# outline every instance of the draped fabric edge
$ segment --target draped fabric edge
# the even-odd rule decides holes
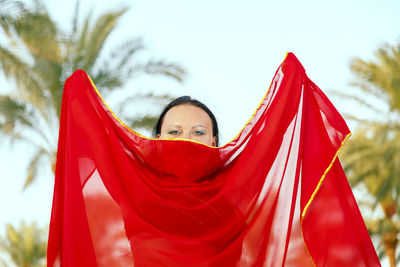
[[[303,241],[305,247],[308,255],[312,262],[314,266],[318,266],[311,255],[304,237],[303,228],[303,221],[315,197],[319,191],[324,182],[327,175],[333,166],[342,148],[351,135],[351,133],[348,133],[343,140],[337,150],[328,166],[325,170],[318,182],[318,183],[312,191],[312,193],[303,209],[300,213],[300,228]],[[175,139],[165,139],[163,140],[178,141],[184,141],[196,143],[212,148],[220,148],[225,147],[237,138],[243,131],[246,127],[253,119],[259,109],[264,102],[270,91],[273,82],[272,80],[266,92],[255,110],[249,119],[244,125],[234,138],[222,146],[218,147],[209,146],[199,142],[192,140],[179,138]],[[160,139],[144,136],[137,132],[132,129],[128,126],[120,119],[118,117],[107,104],[103,98],[89,75],[85,73],[85,75],[88,79],[93,89],[94,90],[104,106],[106,107],[108,112],[125,128],[130,132],[135,135],[145,139],[154,140],[158,140]],[[285,61],[289,53],[287,53],[282,63]]]
[[[331,161],[329,165],[324,172],[318,183],[315,188],[307,203],[301,212],[300,224],[301,226],[301,233],[303,238],[303,242],[305,246],[307,253],[311,260],[314,266],[317,266],[313,258],[310,253],[306,242],[304,238],[303,227],[303,221],[309,207],[312,203],[316,194],[317,194],[324,181],[327,174],[329,172],[347,140],[351,137],[352,133],[350,131],[346,136],[337,150]],[[229,141],[221,147],[216,147],[207,145],[194,140],[180,138],[176,138],[172,139],[170,138],[166,138],[163,140],[177,141],[177,140],[197,143],[212,148],[218,148],[225,147],[239,136],[245,128],[252,120],[262,104],[263,104],[270,90],[273,80],[272,80],[266,92],[255,110],[252,114],[249,119],[235,136]],[[135,131],[125,124],[113,111],[108,105],[97,88],[95,84],[89,75],[85,71],[85,73],[91,84],[93,88],[101,100],[103,104],[107,107],[107,109],[118,122],[124,127],[132,133],[143,138],[153,140],[158,140],[157,138],[149,137],[143,135]],[[290,53],[291,52],[287,52],[281,64],[284,62]]]
[[[331,162],[320,179],[316,187],[307,203],[304,208],[301,216],[303,220],[304,215],[305,216],[309,206],[312,202],[315,196],[319,190],[327,174],[332,167],[342,148],[346,142],[350,137],[352,134],[350,133],[348,134],[347,134],[334,156]]]
[[[222,148],[226,146],[234,140],[238,138],[238,137],[252,120],[259,109],[268,95],[270,89],[273,82],[273,80],[272,80],[267,90],[257,107],[248,120],[244,125],[232,139],[222,146],[217,147],[208,145],[194,140],[179,138],[173,138],[175,139],[167,138],[163,138],[163,140],[178,141],[185,141],[197,143],[211,148]],[[158,140],[160,139],[145,136],[135,131],[125,124],[112,110],[108,105],[100,93],[90,76],[85,72],[85,73],[89,80],[93,88],[97,94],[100,98],[102,102],[107,108],[108,110],[117,121],[124,127],[132,133],[143,138],[153,140]],[[281,64],[283,63],[291,52],[287,52]]]
[[[342,148],[346,142],[352,134],[350,131],[346,136],[337,150],[331,162],[324,172],[303,210],[301,213],[300,226],[301,224],[301,233],[303,238],[303,242],[305,246],[307,253],[311,260],[314,266],[316,266],[315,262],[309,251],[307,244],[305,241],[303,231],[303,221],[309,207],[312,203],[321,186],[324,181],[327,174],[329,172],[338,156]],[[157,140],[157,138],[148,137],[141,134],[135,131],[125,124],[112,110],[108,105],[97,88],[90,76],[86,74],[93,88],[101,100],[108,110],[117,121],[124,127],[132,133],[143,138],[153,140]],[[226,146],[238,137],[245,128],[252,120],[262,104],[263,104],[270,90],[273,81],[271,81],[269,86],[266,92],[257,107],[248,120],[237,134],[229,141],[224,145],[220,147]],[[163,140],[178,141],[176,140],[192,142],[207,146],[211,148],[221,148],[207,145],[194,140],[178,138],[171,139],[167,138]],[[287,52],[282,62],[283,63],[286,59],[290,52]]]
[[[316,194],[317,194],[322,185],[324,181],[326,176],[331,169],[341,150],[344,145],[351,136],[352,134],[351,132],[346,135],[346,136],[337,150],[331,162],[324,172],[313,192],[306,204],[301,213],[300,223],[301,227],[300,227],[303,240],[307,253],[315,267],[317,266],[314,260],[309,251],[309,249],[306,242],[305,241],[303,230],[303,222],[304,218],[307,213],[308,208],[312,203]]]

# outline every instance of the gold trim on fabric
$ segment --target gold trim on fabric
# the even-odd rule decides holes
[[[303,211],[301,215],[300,222],[300,227],[304,245],[309,256],[314,266],[317,266],[313,258],[310,253],[304,238],[303,227],[303,221],[309,206],[314,199],[314,198],[316,194],[319,190],[327,174],[332,167],[342,148],[345,143],[351,135],[351,132],[346,135],[346,136],[335,154],[331,162],[320,179],[319,183],[318,184],[312,194]]]
[[[342,142],[336,153],[333,158],[330,164],[327,168],[322,176],[319,181],[319,182],[311,196],[304,208],[301,216],[302,218],[304,217],[309,206],[310,205],[323,182],[325,178],[325,177],[331,168],[338,155],[341,150],[342,147],[347,140],[351,135],[351,133],[349,133]]]
[[[132,133],[143,138],[151,140],[160,140],[181,141],[187,141],[203,145],[212,148],[222,148],[226,146],[238,137],[242,132],[247,125],[248,125],[255,115],[264,101],[269,91],[273,81],[271,81],[270,86],[269,86],[267,91],[263,97],[261,101],[255,110],[250,118],[234,138],[221,147],[216,147],[212,146],[193,140],[189,139],[177,138],[154,138],[145,136],[135,131],[128,126],[122,121],[118,118],[118,117],[111,109],[107,104],[101,95],[90,76],[86,73],[86,75],[89,79],[92,85],[98,96],[99,96],[103,103],[107,108],[109,112],[111,112],[112,116],[124,127]],[[289,53],[290,52],[287,52],[281,64],[285,61]]]
[[[317,267],[316,263],[315,263],[313,258],[310,253],[306,243],[304,239],[304,235],[303,231],[302,220],[304,219],[300,218],[300,228],[302,236],[303,241],[306,251],[308,255],[311,260],[311,261],[315,267]]]
[[[101,100],[108,110],[112,115],[119,123],[133,134],[145,139],[154,140],[184,141],[192,142],[206,146],[212,148],[222,148],[226,146],[238,137],[242,133],[244,129],[251,121],[263,103],[267,96],[271,87],[273,80],[271,82],[266,93],[264,95],[261,101],[249,119],[235,137],[224,145],[220,147],[216,147],[207,145],[194,140],[189,139],[177,138],[165,138],[159,139],[145,136],[135,131],[128,126],[121,120],[118,117],[111,109],[107,104],[101,95],[90,76],[86,74],[90,81],[94,89]],[[306,243],[304,239],[303,226],[303,220],[309,207],[315,196],[319,190],[327,174],[332,167],[334,162],[336,159],[342,148],[342,147],[351,135],[351,133],[348,133],[342,142],[340,146],[334,156],[331,162],[320,179],[316,187],[302,212],[300,219],[300,228],[303,239],[304,245],[309,256],[314,266],[316,266],[314,260],[309,251]],[[285,56],[281,64],[285,61],[289,53],[288,51]]]
[[[241,134],[244,129],[250,122],[254,117],[257,112],[267,96],[267,94],[268,94],[275,77],[275,74],[269,86],[267,91],[264,95],[261,101],[253,113],[250,118],[245,124],[235,137],[223,146],[224,147],[230,143],[234,140]],[[287,52],[281,64],[285,61],[289,53],[290,52]]]
[[[135,131],[128,126],[121,120],[118,117],[111,109],[107,104],[101,95],[90,76],[87,74],[86,74],[90,81],[93,87],[105,106],[106,106],[108,110],[119,123],[128,130],[135,135],[139,136],[142,138],[152,140],[160,140],[179,141],[187,141],[199,144],[204,145],[211,148],[217,148],[219,147],[210,146],[206,144],[193,140],[189,139],[177,138],[154,138],[145,136]]]
[[[92,86],[96,92],[98,96],[99,96],[103,103],[111,113],[116,120],[127,129],[134,134],[144,138],[150,139],[154,139],[156,138],[151,138],[144,136],[139,133],[134,131],[121,120],[118,117],[111,109],[105,101],[101,95],[93,81],[90,76],[86,73],[86,75],[89,79],[91,83]]]

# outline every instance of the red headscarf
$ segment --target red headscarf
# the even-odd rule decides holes
[[[306,76],[304,68],[293,54],[289,53],[277,71],[266,95],[250,120],[232,141],[221,147],[212,147],[189,140],[159,140],[141,136],[124,125],[107,106],[84,71],[76,71],[66,82],[63,96],[53,205],[48,246],[48,266],[245,266],[380,266],[369,236],[337,156],[338,151],[350,134],[345,122],[320,89]]]

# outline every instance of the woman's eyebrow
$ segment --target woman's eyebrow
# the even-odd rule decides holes
[[[203,128],[208,128],[206,126],[202,125],[196,125],[191,127],[193,128],[191,129],[200,127]]]

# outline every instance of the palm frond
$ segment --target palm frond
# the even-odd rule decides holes
[[[182,82],[184,78],[186,73],[184,69],[178,64],[174,63],[168,63],[162,60],[149,60],[147,63],[143,64],[138,64],[132,68],[128,71],[128,75],[131,76],[137,73],[143,72],[148,74],[155,75],[160,75],[172,78],[179,82]]]
[[[387,177],[382,181],[379,186],[375,192],[371,192],[375,195],[376,201],[375,205],[376,205],[380,202],[386,198],[391,198],[392,189],[393,181],[390,176]]]
[[[386,45],[375,52],[375,56],[376,60],[367,62],[360,59],[355,59],[352,61],[351,68],[359,80],[358,85],[362,85],[361,89],[378,96],[380,94],[386,96],[386,99],[392,110],[400,111],[400,59],[399,55],[400,45],[391,47],[393,46]]]
[[[110,91],[115,88],[120,88],[124,83],[124,77],[119,73],[117,71],[111,70],[106,67],[103,68],[92,75],[92,78],[97,87],[97,88],[101,88],[101,92],[105,95]]]
[[[159,116],[151,115],[145,115],[139,118],[128,120],[128,125],[133,129],[138,129],[142,128],[150,130],[153,129],[153,128],[157,121],[158,117]]]
[[[361,89],[362,93],[368,95],[368,96],[372,96],[376,99],[383,100],[381,101],[387,102],[388,100],[388,96],[383,92],[374,86],[373,86],[368,82],[360,80],[356,80],[358,81],[354,81],[350,82],[350,85],[357,88]]]
[[[91,29],[87,36],[84,37],[88,39],[85,43],[85,52],[86,52],[83,65],[78,67],[83,69],[91,73],[92,68],[95,64],[101,52],[108,37],[115,28],[116,25],[121,16],[129,9],[127,8],[123,8],[118,11],[111,12],[101,15],[94,23],[94,25]]]
[[[76,34],[78,29],[78,24],[80,5],[80,0],[77,0],[75,6],[74,14],[72,20],[72,31],[71,35],[73,38]]]
[[[84,62],[86,54],[87,47],[87,42],[90,42],[89,37],[89,32],[91,17],[92,12],[89,12],[85,19],[84,19],[82,27],[80,31],[79,36],[77,39],[72,39],[71,42],[70,46],[74,47],[68,50],[66,61],[67,61],[70,56],[71,60],[71,64],[72,68],[71,71],[73,71],[77,69],[84,69],[83,67],[85,63]]]
[[[110,80],[126,80],[130,78],[126,71],[132,63],[132,58],[136,55],[141,51],[145,49],[141,38],[137,38],[128,40],[112,49],[110,55],[100,64],[99,71],[95,71],[102,74],[110,74]],[[107,84],[107,87],[103,89],[111,90],[119,86],[112,86],[112,84]]]
[[[28,225],[22,221],[18,229],[11,225],[12,224],[7,224],[6,229],[6,238],[0,238],[0,246],[4,251],[8,253],[13,262],[17,266],[41,266],[44,264],[46,252],[46,230],[39,227],[33,222]]]
[[[32,126],[32,122],[28,118],[30,117],[26,115],[27,110],[26,105],[19,103],[12,98],[8,95],[0,95],[0,123],[1,129],[3,133],[8,134],[14,132],[17,124],[21,124],[30,127]]]
[[[161,95],[157,95],[153,93],[137,93],[126,98],[118,103],[118,108],[117,112],[122,114],[126,113],[126,110],[131,106],[141,103],[145,102],[150,103],[154,106],[161,107],[165,105],[169,102],[173,100],[173,99],[174,98],[169,95],[165,94]]]
[[[30,110],[27,104],[18,100],[18,99],[9,95],[0,95],[0,134],[9,137],[13,141],[18,140],[28,142],[26,143],[35,147],[44,148],[43,145],[39,145],[38,142],[48,145],[48,147],[53,147],[49,142],[49,138],[44,131],[45,129],[38,123],[37,116],[33,110]],[[28,133],[27,130],[31,130]]]
[[[128,97],[118,103],[117,113],[122,114],[126,114],[123,117],[123,121],[133,129],[144,129],[151,130],[155,125],[159,115],[159,110],[153,110],[153,112],[148,112],[144,114],[133,107],[142,104],[145,102],[152,106],[161,107],[165,105],[174,98],[167,94],[161,95],[157,95],[153,93],[139,93]]]
[[[374,123],[375,121],[363,118],[361,118],[358,116],[356,116],[347,112],[342,112],[341,114],[346,120],[347,121],[354,121],[362,125],[369,125]],[[379,113],[381,112],[377,112],[375,113]]]
[[[27,177],[24,184],[23,189],[24,190],[30,185],[34,182],[35,179],[37,179],[38,170],[40,166],[40,162],[43,158],[45,156],[49,156],[48,152],[47,151],[43,149],[40,149],[36,151],[33,157],[32,157],[28,167]]]
[[[47,102],[47,107],[50,103],[54,108],[56,110],[55,114],[59,117],[60,116],[63,84],[64,81],[61,79],[64,69],[63,71],[62,65],[52,61],[50,61],[44,58],[36,58],[34,68],[36,72],[40,77],[40,80],[44,82],[42,83],[46,86],[41,89],[46,93],[47,97],[48,95],[49,102]]]
[[[393,189],[395,186],[396,177],[400,176],[400,168],[396,160],[399,158],[400,145],[396,140],[397,135],[389,125],[375,123],[374,125],[369,125],[368,129],[360,130],[353,137],[352,141],[344,148],[343,153],[344,168],[348,175],[353,186],[361,182],[365,183],[378,202],[388,196],[393,197]],[[394,194],[399,195],[400,191]]]
[[[11,35],[10,29],[15,19],[16,14],[18,14],[22,13],[25,9],[25,5],[21,1],[15,0],[0,0],[0,26],[4,31],[7,36],[10,37]]]
[[[347,101],[348,100],[353,101],[362,106],[372,111],[380,114],[384,114],[385,113],[382,109],[381,111],[381,106],[378,107],[373,104],[364,97],[361,95],[357,95],[354,93],[345,92],[339,91],[329,90],[328,93],[334,97],[338,97],[339,98]]]
[[[382,110],[380,106],[387,106],[389,110],[382,121],[360,121],[362,126],[358,128],[352,139],[344,149],[343,154],[344,168],[350,180],[352,186],[362,184],[374,198],[374,203],[369,207],[373,210],[379,206],[384,213],[378,217],[374,217],[372,226],[367,224],[371,236],[379,241],[377,250],[381,256],[388,251],[395,251],[400,231],[400,219],[398,215],[400,210],[400,178],[400,61],[400,43],[394,46],[384,45],[375,52],[375,59],[371,61],[366,61],[358,58],[353,60],[350,67],[356,78],[352,85],[357,86],[365,95],[356,94],[362,99],[354,99],[365,107],[367,100],[373,98],[379,100],[375,111]],[[394,262],[393,254],[387,255]],[[359,118],[357,113],[353,117]]]
[[[23,43],[30,53],[34,56],[48,59],[55,62],[61,62],[61,53],[58,41],[57,42],[58,29],[54,21],[50,17],[45,8],[37,1],[36,8],[32,10],[25,9],[21,15],[10,25],[15,33]]]
[[[14,53],[0,45],[0,66],[6,77],[10,78],[15,82],[21,99],[31,103],[38,109],[44,118],[47,118],[47,111],[48,105],[51,101],[46,93],[45,86],[43,85],[34,68],[32,67],[22,59],[20,58]]]
[[[77,69],[84,69],[93,77],[96,84],[104,93],[123,86],[128,80],[136,77],[132,74],[140,74],[161,75],[181,82],[186,72],[177,64],[154,60],[146,61],[145,57],[135,56],[144,49],[142,38],[131,38],[115,46],[108,57],[103,57],[105,45],[121,17],[127,12],[128,8],[122,8],[112,12],[108,12],[92,20],[91,12],[81,21],[77,11],[72,19],[72,28],[68,31],[64,31],[55,23],[47,10],[43,0],[33,0],[31,5],[24,5],[20,0],[0,0],[0,26],[5,35],[6,44],[0,44],[0,70],[14,86],[8,96],[0,96],[0,118],[0,134],[12,142],[27,142],[36,149],[36,154],[32,157],[29,167],[25,187],[31,184],[43,159],[53,162],[53,156],[56,149],[56,142],[63,87],[66,78]],[[133,127],[150,127],[152,114],[146,115],[141,119],[142,114],[135,114],[130,121]],[[158,99],[157,96],[143,95],[138,97],[145,99]],[[76,9],[78,9],[80,1],[76,1]],[[7,9],[2,8],[7,4]]]

